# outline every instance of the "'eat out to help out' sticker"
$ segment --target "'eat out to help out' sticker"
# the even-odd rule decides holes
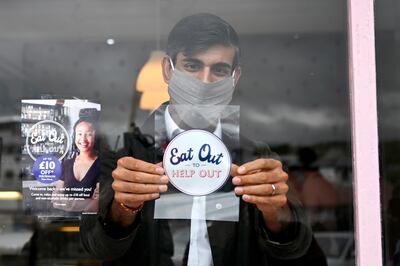
[[[224,185],[229,176],[231,165],[231,158],[228,150],[222,141],[215,135],[207,131],[194,129],[186,131],[178,135],[170,142],[165,151],[163,161],[163,165],[170,182],[179,190],[184,193],[194,196],[200,196],[209,194],[216,191]]]

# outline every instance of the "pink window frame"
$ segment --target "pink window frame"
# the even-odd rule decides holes
[[[376,86],[375,48],[374,29],[374,0],[348,0],[348,20],[349,80],[352,121],[353,170],[354,175],[355,229],[356,246],[355,248],[357,265],[364,266],[382,266],[382,259],[380,193],[378,151],[377,109]]]

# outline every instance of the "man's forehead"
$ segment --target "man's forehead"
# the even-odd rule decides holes
[[[197,61],[207,65],[220,64],[220,63],[232,65],[234,60],[235,54],[235,48],[228,46],[223,46],[219,45],[217,46],[213,46],[206,50],[198,52],[197,53],[188,55],[182,52],[178,52],[176,60],[179,61]]]

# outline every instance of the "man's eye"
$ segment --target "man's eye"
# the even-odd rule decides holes
[[[198,71],[200,68],[198,64],[188,63],[184,65],[184,67],[186,70],[191,72]]]
[[[213,69],[213,73],[217,76],[224,77],[228,76],[230,73],[230,69],[225,67],[217,67]]]

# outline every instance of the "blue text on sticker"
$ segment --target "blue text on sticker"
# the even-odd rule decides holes
[[[221,159],[223,156],[222,152],[216,155],[212,155],[211,150],[211,146],[208,144],[203,144],[200,149],[198,155],[199,160],[203,162],[206,162],[218,165],[221,163]],[[172,150],[171,148],[171,156],[170,160],[171,164],[176,165],[182,162],[189,161],[193,160],[193,149],[189,148],[187,152],[184,152],[177,156],[178,150],[177,148],[173,148]]]

